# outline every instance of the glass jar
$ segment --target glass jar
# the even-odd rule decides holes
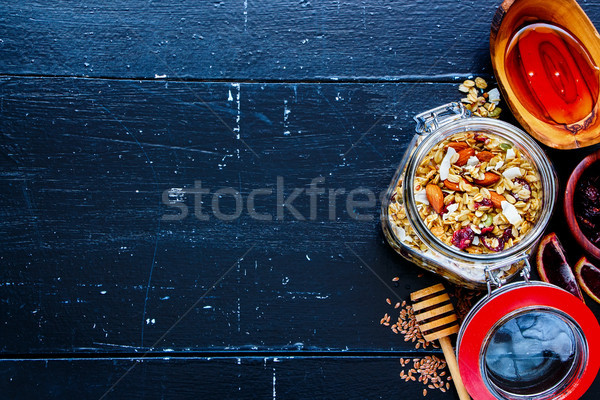
[[[523,131],[508,123],[487,118],[470,117],[470,112],[459,103],[450,103],[415,116],[417,133],[410,143],[386,193],[382,206],[381,220],[384,234],[392,247],[405,258],[423,268],[443,276],[453,283],[472,289],[482,289],[491,285],[500,286],[521,272],[549,221],[555,205],[557,190],[557,177],[551,162],[537,143]],[[491,135],[509,143],[517,149],[523,157],[531,162],[537,171],[541,185],[541,204],[536,222],[520,240],[512,246],[494,253],[480,254],[471,254],[444,242],[434,235],[419,214],[419,207],[415,198],[415,178],[417,170],[425,156],[438,144],[451,136],[462,132],[478,132]],[[390,216],[390,206],[393,202],[405,218],[405,225],[399,226]],[[401,186],[401,191],[396,190]]]

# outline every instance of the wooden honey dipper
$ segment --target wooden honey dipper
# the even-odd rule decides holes
[[[459,328],[458,321],[452,304],[443,284],[438,284],[433,286],[411,293],[411,299],[413,303],[413,311],[419,327],[423,336],[426,341],[431,342],[437,339],[442,349],[456,389],[461,400],[470,400],[470,397],[463,384],[455,355],[449,336],[458,332]]]

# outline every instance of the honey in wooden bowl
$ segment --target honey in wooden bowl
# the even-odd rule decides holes
[[[589,146],[600,142],[600,77],[599,73],[600,59],[600,36],[585,13],[574,0],[505,0],[498,9],[492,23],[490,39],[490,48],[492,63],[503,96],[516,118],[527,132],[546,145],[559,149],[569,149]]]
[[[599,78],[598,69],[585,48],[570,32],[558,26],[546,23],[535,23],[526,25],[514,34],[507,47],[505,64],[509,83],[527,110],[538,118],[551,124],[563,125],[575,134],[595,116],[594,107],[598,99]]]

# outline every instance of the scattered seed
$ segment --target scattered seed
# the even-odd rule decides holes
[[[391,300],[388,298],[386,298],[386,303],[391,305]]]

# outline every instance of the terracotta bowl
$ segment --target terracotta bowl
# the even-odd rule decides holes
[[[568,181],[564,201],[564,211],[570,231],[576,240],[583,248],[589,254],[599,260],[600,260],[600,248],[596,247],[582,232],[576,219],[574,209],[573,203],[576,187],[582,175],[589,167],[600,168],[600,149],[599,149],[582,160],[573,171]]]

